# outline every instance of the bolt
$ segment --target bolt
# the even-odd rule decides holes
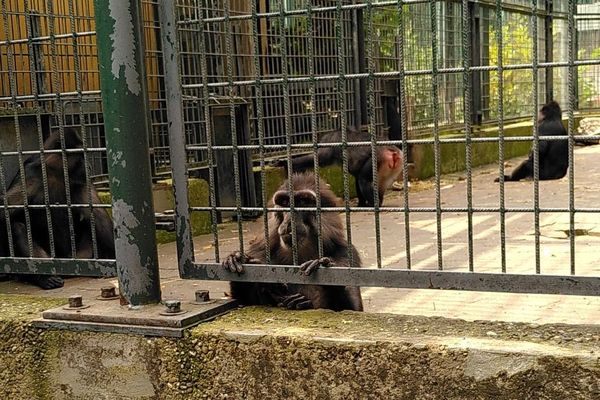
[[[181,312],[181,302],[177,300],[168,300],[164,302],[166,309],[167,314],[168,313],[177,313]]]
[[[101,288],[101,298],[111,298],[116,297],[116,290],[114,286],[106,286]]]
[[[198,290],[195,292],[195,296],[196,302],[200,303],[201,302],[206,302],[210,300],[209,291],[210,290]]]
[[[83,306],[83,302],[82,297],[81,295],[73,295],[68,298],[69,303],[69,307],[72,308],[78,308]]]

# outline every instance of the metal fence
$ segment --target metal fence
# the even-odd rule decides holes
[[[152,175],[173,174],[180,275],[185,278],[307,283],[294,266],[255,266],[241,277],[222,270],[222,234],[217,226],[225,212],[236,216],[238,247],[242,250],[249,240],[243,216],[262,212],[263,234],[268,234],[267,218],[275,210],[269,206],[267,165],[273,156],[316,151],[319,134],[359,126],[368,132],[363,143],[334,143],[347,154],[349,146],[372,146],[383,143],[401,145],[406,152],[415,145],[432,148],[435,196],[431,205],[411,206],[406,183],[401,207],[352,207],[346,156],[343,168],[343,207],[317,207],[315,213],[343,212],[348,241],[358,246],[361,241],[351,235],[354,218],[372,214],[374,265],[361,269],[329,268],[309,283],[405,287],[597,294],[599,286],[598,276],[581,276],[576,268],[576,215],[598,212],[594,207],[576,207],[573,147],[576,139],[575,112],[598,108],[598,34],[600,30],[598,4],[572,0],[474,1],[222,0],[129,1],[134,42],[144,52],[136,73],[144,75],[142,98],[125,93],[99,65],[110,65],[111,30],[99,22],[111,16],[107,5],[100,1],[3,1],[0,44],[0,104],[15,132],[14,148],[2,148],[2,159],[14,158],[13,173],[23,175],[28,155],[58,152],[84,155],[86,187],[91,188],[95,175],[108,175],[115,217],[117,265],[131,265],[131,254],[140,255],[133,268],[119,272],[130,278],[144,269],[140,259],[156,260],[146,202],[151,197],[142,167],[142,189],[135,192],[123,186],[140,178],[117,163],[117,158],[130,165],[144,164],[146,140],[152,149]],[[497,144],[499,173],[503,171],[506,145],[530,141],[538,149],[536,110],[551,97],[558,100],[567,112],[569,149],[568,204],[560,207],[540,207],[539,179],[534,180],[531,206],[507,206],[503,180],[498,189],[498,205],[478,207],[473,190],[473,157],[478,145]],[[569,267],[554,274],[544,274],[539,216],[549,212],[569,215]],[[535,255],[531,270],[512,274],[507,264],[507,218],[522,213],[533,216]],[[464,203],[448,205],[442,201],[442,149],[463,144],[466,181]],[[67,210],[70,247],[76,249],[76,210],[107,208],[91,200],[78,205],[69,200],[54,205],[47,196],[38,204],[9,204],[5,195],[11,183],[0,164],[0,186],[3,192],[5,217],[10,209],[45,209],[49,227],[53,207]],[[477,264],[474,220],[487,213],[498,218],[499,268],[491,271]],[[73,251],[59,262],[35,256],[44,270],[65,274],[114,275],[115,262],[100,260],[95,256],[80,262]],[[460,213],[467,230],[463,248],[468,257],[465,265],[448,266],[444,259],[447,250],[444,218]],[[201,213],[210,217],[214,256],[212,262],[195,262],[190,214]],[[412,238],[419,215],[435,215],[433,262],[416,262]],[[382,141],[376,137],[387,127],[381,98],[392,81],[402,121],[402,141]],[[392,216],[402,219],[393,236],[402,243],[404,255],[394,264],[385,263],[381,219]],[[207,206],[190,207],[188,196],[188,174],[205,179],[211,189]],[[11,243],[4,259],[6,272],[34,272],[27,257],[19,257]],[[69,126],[79,127],[84,142],[81,149],[65,149],[64,132]],[[515,119],[532,123],[531,135],[505,136],[506,125]],[[61,149],[45,151],[43,142],[53,130],[60,134]],[[29,254],[37,241],[29,217],[25,218]],[[498,126],[497,135],[478,135],[481,126]],[[125,118],[135,135],[116,135]],[[153,281],[150,299],[157,297],[157,272],[145,277]],[[22,132],[32,132],[30,148],[22,142]],[[141,222],[133,229],[128,205]],[[226,204],[220,195],[228,190],[232,201]],[[114,137],[107,154],[105,135]],[[404,158],[403,171],[408,176],[408,159]],[[445,136],[447,128],[461,135]],[[148,117],[135,111],[149,109]],[[41,195],[49,193],[45,181]]]
[[[282,209],[267,206],[265,159],[270,151],[286,152],[288,159],[297,151],[314,151],[323,145],[317,142],[327,104],[336,104],[334,129],[345,130],[348,125],[363,121],[368,132],[363,143],[336,143],[346,152],[349,146],[389,143],[404,146],[424,145],[433,147],[435,200],[431,206],[411,206],[406,189],[401,207],[352,208],[346,164],[344,168],[344,207],[317,207],[313,212],[344,212],[348,242],[364,247],[366,240],[352,236],[354,218],[371,212],[374,239],[366,250],[376,253],[374,265],[368,269],[327,268],[309,283],[354,285],[587,294],[597,293],[599,281],[596,275],[579,276],[575,267],[575,214],[597,212],[595,208],[575,207],[573,148],[576,139],[574,110],[591,107],[594,96],[581,90],[593,78],[598,59],[580,48],[593,46],[575,35],[585,27],[582,8],[575,1],[489,2],[416,1],[282,1],[263,9],[265,2],[221,2],[209,12],[197,7],[193,16],[179,13],[176,2],[161,2],[162,21],[165,57],[172,159],[177,198],[177,226],[181,276],[187,278],[269,282],[308,283],[296,268],[284,265],[254,265],[241,277],[223,270],[220,263],[225,255],[220,250],[222,235],[217,226],[218,215],[225,211],[237,214],[237,244],[242,251],[249,241],[241,214],[247,211],[262,211],[264,220],[258,236],[268,237],[268,214]],[[532,142],[537,159],[531,206],[512,206],[507,202],[504,180],[500,182],[498,204],[478,207],[473,188],[473,150],[488,142],[498,145],[499,173],[504,170],[505,150],[510,143]],[[568,116],[568,137],[569,149],[568,202],[562,207],[540,207],[538,108],[551,98],[559,99]],[[221,152],[231,151],[235,181],[236,203],[223,208],[213,196],[208,207],[188,207],[185,175],[187,152],[203,152],[211,165]],[[234,133],[228,145],[215,142],[212,124],[200,125],[206,143],[189,143],[182,136],[188,92],[197,103],[206,122],[211,116],[211,99],[216,93],[229,108],[231,132],[236,130],[236,108],[241,97],[254,103],[252,142],[240,142]],[[546,213],[567,213],[570,267],[544,272],[539,218]],[[448,205],[442,201],[441,151],[454,143],[465,145],[466,183],[464,203]],[[507,267],[507,221],[514,215],[532,215],[535,254],[528,270]],[[379,96],[385,80],[397,80],[403,133],[402,141],[382,141],[374,139],[380,127],[387,123],[381,119]],[[496,216],[499,246],[497,269],[476,265],[476,219],[489,214]],[[197,211],[211,213],[214,254],[214,262],[194,262],[189,215]],[[243,200],[244,187],[240,181],[241,155],[251,151],[259,157],[262,207],[249,207]],[[410,223],[424,214],[435,214],[434,247],[428,263],[416,262],[411,240],[415,228]],[[381,219],[400,215],[402,220],[393,234],[405,247],[401,261],[383,268],[382,242]],[[447,263],[447,217],[460,215],[465,231],[464,251],[468,258],[463,266]],[[505,125],[517,116],[531,122],[531,135],[505,136]],[[300,90],[309,120],[304,124],[296,123],[297,111],[294,105]],[[279,123],[274,132],[269,124],[273,109],[268,109],[273,93],[279,100]],[[493,121],[499,127],[496,135],[484,137],[477,134],[480,123]],[[335,88],[331,103],[322,103],[317,99],[327,85]],[[198,43],[194,58],[183,52],[191,35]],[[445,137],[443,127],[449,124],[456,125],[463,135]],[[363,35],[349,47],[348,21],[352,21],[351,30]],[[327,41],[321,42],[322,23],[332,27]],[[347,52],[358,51],[362,58],[353,66]],[[321,43],[328,51],[328,68],[322,65]],[[195,79],[185,75],[194,61],[198,62]],[[241,36],[249,41],[246,50],[240,51],[237,43]],[[210,188],[218,185],[212,171],[207,177]],[[219,31],[219,50],[212,35]],[[250,64],[243,74],[234,69]],[[292,205],[287,209],[293,214],[299,212]],[[408,166],[405,158],[403,169],[407,177]],[[213,62],[216,52],[221,63]],[[262,45],[271,48],[265,55]]]

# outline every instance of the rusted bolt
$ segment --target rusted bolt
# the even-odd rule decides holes
[[[79,308],[83,306],[83,302],[82,297],[81,295],[71,295],[68,300],[70,309],[71,308]]]
[[[196,302],[200,303],[202,302],[206,302],[210,300],[209,291],[210,290],[197,290],[195,293],[195,298]]]
[[[164,302],[166,309],[167,314],[168,313],[177,313],[181,312],[181,302],[177,300],[168,300]]]
[[[113,286],[106,286],[101,288],[101,298],[112,298],[116,297],[116,288]]]

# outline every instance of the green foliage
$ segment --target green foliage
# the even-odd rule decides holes
[[[600,107],[600,102],[598,89],[594,81],[594,75],[597,74],[597,66],[591,66],[582,66],[578,68],[578,84],[579,108],[591,108]],[[598,47],[588,53],[585,49],[579,49],[577,58],[580,60],[583,59],[600,59],[600,47]]]
[[[532,59],[532,41],[529,24],[529,17],[525,15],[514,14],[502,24],[502,65],[518,63],[530,63]],[[531,71],[525,70],[504,70],[503,75],[504,81],[503,88],[503,104],[504,116],[509,117],[531,114],[532,94],[533,88]],[[493,71],[490,74],[489,94],[490,100],[490,117],[493,119],[498,117],[499,76],[497,72]],[[491,26],[489,36],[489,65],[499,65],[499,54],[497,42],[497,33],[495,26]]]

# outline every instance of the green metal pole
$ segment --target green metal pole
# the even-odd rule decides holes
[[[97,43],[109,172],[115,230],[116,263],[121,292],[130,305],[140,305],[160,302],[161,298],[156,240],[149,151],[149,121],[142,27],[141,0],[95,0],[95,12]]]

